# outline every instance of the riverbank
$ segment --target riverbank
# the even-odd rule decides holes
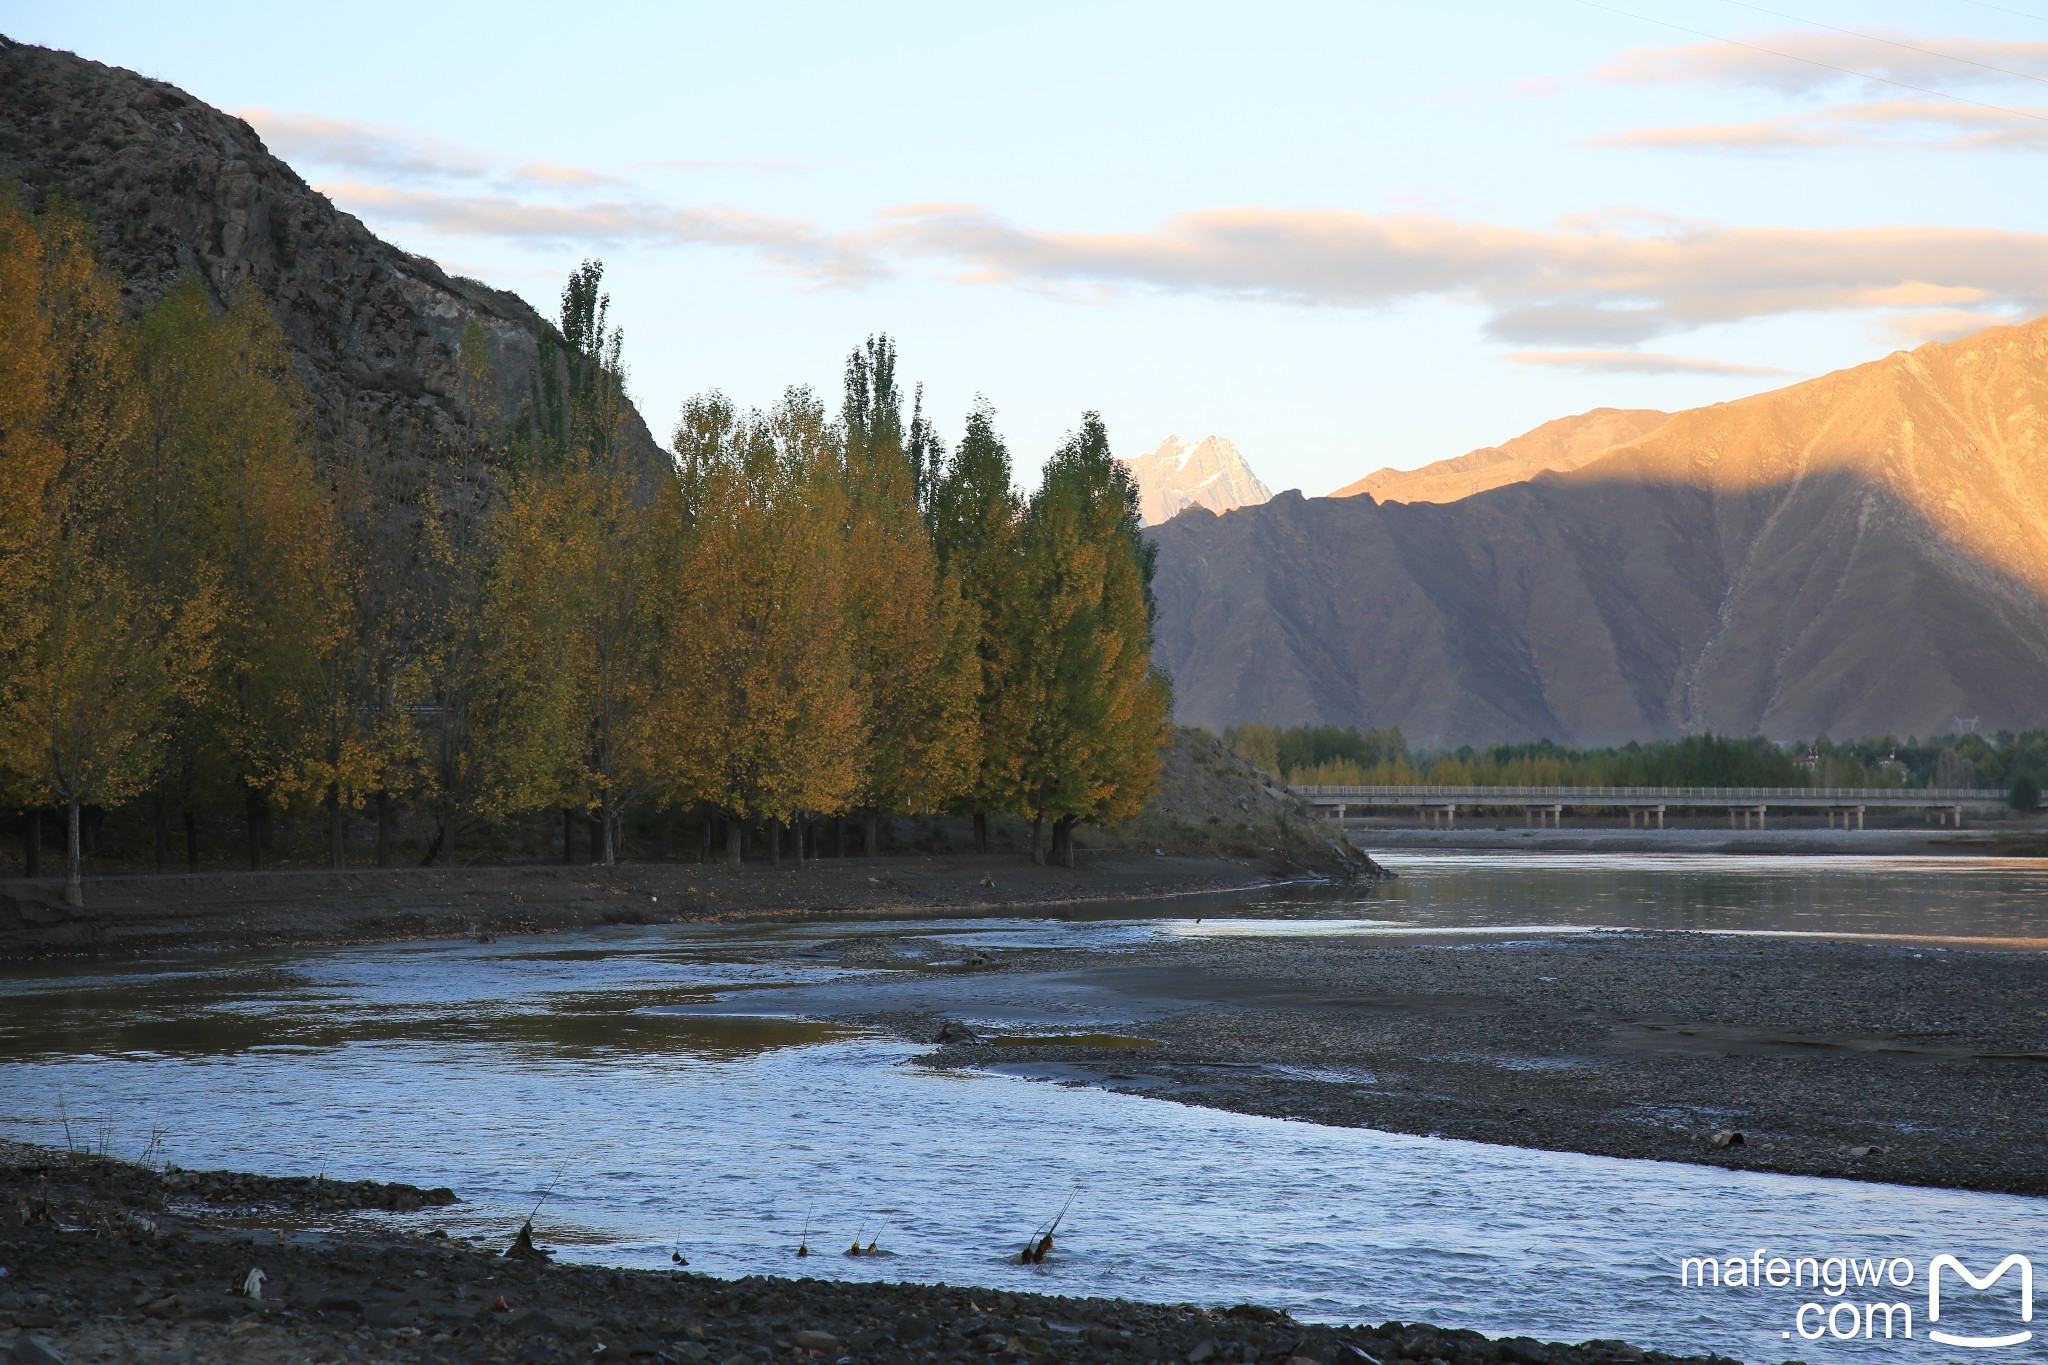
[[[64,905],[57,881],[0,881],[0,960],[215,953],[488,935],[545,933],[604,925],[719,921],[782,916],[861,916],[1025,912],[1078,903],[1152,900],[1245,890],[1283,881],[1326,877],[1346,870],[1334,856],[1315,865],[1279,857],[1252,858],[1084,849],[1074,869],[1039,865],[1020,855],[913,855],[819,860],[800,866],[645,863],[615,867],[553,866],[143,875],[95,878],[83,909]]]
[[[944,1013],[918,1011],[915,989],[896,989],[873,1021],[936,1044],[932,1064],[983,1067],[1058,1083],[1088,1084],[1240,1112],[1540,1149],[1916,1185],[2048,1196],[2048,1176],[2038,1160],[2038,1115],[2048,1108],[2048,958],[2044,955],[1686,933],[1526,933],[1403,940],[1335,934],[1234,937],[1221,925],[1217,936],[1159,940],[1117,953],[993,950],[974,979],[1012,1009],[1019,998],[1068,999],[1085,990],[1095,1011],[1084,1037],[1066,1038],[1056,1007],[1042,1019],[977,1028],[974,990],[957,978],[947,984]],[[838,991],[838,1009],[859,1018],[853,991]],[[800,993],[784,991],[777,1007],[802,1009]],[[868,939],[854,947],[870,961],[884,948]]]
[[[422,1236],[394,1215],[386,1232],[349,1234],[321,1228],[345,1187],[358,1207],[400,1208],[438,1192],[244,1176],[164,1174],[138,1166],[0,1141],[0,1226],[7,1228],[8,1273],[0,1288],[0,1319],[12,1328],[13,1359],[39,1362],[236,1360],[256,1365],[313,1359],[472,1361],[627,1359],[728,1362],[806,1359],[869,1361],[1246,1361],[1450,1361],[1512,1365],[1589,1365],[1690,1360],[1607,1341],[1565,1346],[1399,1322],[1343,1327],[1301,1323],[1271,1308],[1171,1306],[937,1285],[828,1282],[756,1275],[731,1282],[685,1272],[621,1271],[500,1255],[511,1239],[487,1245]],[[259,1270],[261,1298],[240,1291]],[[1045,1277],[1056,1284],[1057,1247]]]

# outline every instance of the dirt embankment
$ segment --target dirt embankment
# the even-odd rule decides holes
[[[621,1271],[502,1256],[499,1249],[394,1231],[374,1238],[280,1230],[324,1209],[314,1182],[213,1175],[180,1184],[140,1167],[0,1142],[0,1219],[10,1271],[0,1286],[0,1316],[17,1361],[237,1361],[252,1365],[347,1359],[461,1362],[635,1360],[678,1362],[831,1361],[1151,1361],[1458,1362],[1462,1365],[1632,1365],[1681,1359],[1611,1341],[1568,1346],[1397,1322],[1355,1327],[1314,1326],[1253,1304],[1218,1310],[943,1286],[830,1282],[757,1276],[729,1282],[686,1272]],[[201,1200],[193,1188],[209,1179],[234,1190],[231,1210]],[[406,1187],[371,1208],[435,1194]],[[260,1298],[245,1293],[253,1272],[261,1272]],[[263,1196],[266,1209],[242,1208],[251,1192]]]
[[[1039,866],[1014,855],[943,855],[826,859],[802,866],[630,864],[616,868],[544,867],[237,873],[103,878],[89,883],[86,908],[67,907],[52,882],[0,881],[0,960],[55,956],[240,951],[277,947],[546,932],[611,924],[643,924],[809,915],[880,916],[948,911],[987,913],[1099,901],[1151,899],[1248,888],[1320,871],[1277,861],[1096,850],[1082,853],[1077,869]]]

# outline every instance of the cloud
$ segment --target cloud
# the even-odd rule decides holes
[[[851,283],[885,273],[885,264],[851,237],[827,235],[805,221],[761,215],[725,207],[681,208],[646,202],[622,201],[568,205],[535,203],[504,195],[455,193],[341,181],[314,187],[352,211],[414,226],[439,235],[554,245],[710,245],[748,249],[789,272],[832,283]]]
[[[1903,99],[1841,106],[1744,123],[1638,129],[1589,139],[1585,145],[1600,147],[1643,147],[1675,150],[1772,152],[1815,148],[1916,146],[1944,150],[2048,150],[2048,106],[2032,106],[2005,111],[1930,99]]]
[[[1833,88],[1845,81],[1886,89],[1864,75],[1903,84],[1949,90],[2030,85],[2048,79],[2048,42],[1998,41],[1949,37],[1922,38],[1896,31],[1872,29],[1867,37],[1846,34],[1779,31],[1743,35],[1732,41],[1632,49],[1593,71],[1589,77],[1596,82],[1637,85],[1700,83],[1800,94]]]
[[[1694,374],[1737,376],[1797,377],[1799,372],[1773,367],[1667,354],[1622,350],[1574,350],[1570,351],[1520,351],[1510,354],[1506,359],[1519,364],[1563,368],[1588,373],[1612,374],[1616,373],[1657,375]]]
[[[633,169],[652,169],[698,171],[739,170],[774,172],[788,172],[806,169],[802,163],[779,160],[708,160],[664,159],[631,163]]]
[[[394,126],[311,114],[256,108],[240,111],[276,154],[295,162],[351,171],[374,181],[419,184],[494,180],[511,185],[527,184],[579,188],[625,185],[619,177],[582,167],[532,161],[509,170],[491,155]]]
[[[1948,227],[1739,228],[1619,210],[1577,215],[1544,229],[1504,226],[1429,214],[1241,207],[1182,213],[1147,231],[1071,233],[1017,225],[972,204],[907,204],[884,210],[858,230],[833,232],[811,222],[722,206],[680,207],[637,198],[563,205],[494,193],[463,193],[346,181],[320,187],[353,212],[441,235],[537,244],[711,246],[750,251],[776,269],[825,285],[858,284],[922,264],[962,283],[1097,299],[1141,291],[1368,311],[1437,298],[1484,309],[1488,336],[1512,344],[1615,350],[1698,327],[1796,313],[1954,309],[1975,306],[2033,312],[2048,307],[2048,234]]]
[[[1909,347],[1933,341],[1950,341],[1993,326],[2012,325],[2025,319],[2011,314],[1990,311],[1949,309],[1899,313],[1884,318],[1876,332],[1881,343]]]
[[[249,108],[237,112],[257,130],[272,151],[287,160],[300,159],[328,166],[343,167],[403,181],[481,177],[489,172],[493,162],[484,154],[394,126],[262,108]]]
[[[1072,233],[1018,227],[979,209],[950,208],[893,216],[861,235],[868,248],[899,257],[943,262],[973,282],[1092,286],[1263,300],[1310,306],[1374,309],[1432,297],[1469,302],[1489,311],[1489,334],[1516,343],[1622,345],[1706,325],[1777,315],[1987,302],[2040,311],[2048,297],[2048,235],[2007,230],[1906,227],[1836,229],[1738,228],[1692,223],[1630,232],[1585,225],[1530,230],[1427,215],[1243,207],[1183,213],[1146,232]]]
[[[629,183],[617,177],[584,168],[543,162],[522,164],[513,174],[519,180],[548,184],[575,186],[622,185]]]

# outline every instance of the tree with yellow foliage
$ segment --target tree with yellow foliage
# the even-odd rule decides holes
[[[494,540],[486,612],[497,709],[491,734],[500,810],[576,805],[598,816],[598,862],[615,863],[625,814],[673,780],[657,746],[665,676],[662,647],[669,603],[662,587],[675,555],[676,488],[671,480],[644,487],[625,463],[621,427],[625,413],[620,333],[605,323],[609,299],[598,291],[603,267],[587,261],[563,291],[561,332],[569,347],[567,388],[510,482]]]
[[[82,904],[81,808],[126,799],[148,785],[172,700],[194,689],[208,659],[216,602],[204,580],[180,584],[177,594],[149,592],[138,580],[135,561],[115,533],[122,499],[146,470],[136,439],[137,385],[116,282],[96,264],[90,232],[74,214],[55,209],[39,218],[9,195],[0,197],[0,309],[5,312],[4,409],[0,409],[0,480],[11,496],[0,522],[0,599],[8,615],[7,670],[0,684],[0,759],[17,789],[32,802],[57,804],[65,810],[67,835],[66,899]]]
[[[194,574],[217,586],[218,618],[208,686],[180,720],[165,781],[187,801],[227,800],[244,808],[250,866],[260,865],[271,804],[309,797],[325,802],[337,827],[344,806],[358,802],[370,764],[359,715],[337,681],[349,646],[353,586],[332,493],[313,462],[305,398],[278,322],[260,296],[245,285],[218,311],[200,281],[189,276],[139,319],[137,353],[146,399],[139,437],[147,453],[147,475],[129,491],[126,522],[159,592]]]
[[[846,508],[838,437],[811,391],[792,388],[771,412],[739,413],[722,394],[701,395],[686,405],[674,437],[683,549],[673,582],[662,749],[675,767],[670,799],[706,801],[726,811],[726,858],[739,864],[742,821],[787,822],[800,813],[843,811],[860,790],[862,747],[870,731],[846,626]]]
[[[974,613],[963,600],[957,579],[941,571],[919,504],[919,476],[937,444],[919,416],[914,425],[920,446],[915,467],[904,444],[894,345],[885,335],[871,338],[848,359],[843,417],[846,545],[846,627],[867,721],[857,805],[866,813],[865,853],[875,853],[878,815],[929,812],[948,805],[972,784],[977,766],[978,631]]]

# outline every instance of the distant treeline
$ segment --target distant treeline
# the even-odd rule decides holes
[[[621,342],[594,262],[571,277],[521,410],[508,422],[490,410],[485,336],[472,325],[452,377],[466,420],[416,463],[360,459],[347,432],[318,431],[276,318],[251,288],[221,308],[190,278],[131,321],[80,217],[0,189],[0,792],[18,808],[58,810],[69,828],[68,894],[78,896],[81,813],[147,802],[161,869],[175,822],[195,868],[200,817],[244,816],[252,866],[261,861],[273,811],[324,811],[338,867],[352,813],[370,811],[380,838],[405,811],[425,821],[429,861],[451,861],[457,842],[526,811],[594,821],[597,857],[613,861],[626,812],[661,808],[699,813],[734,861],[749,827],[779,857],[791,825],[821,815],[879,818],[912,812],[1009,813],[1031,820],[1033,855],[1071,861],[1075,822],[1116,823],[1140,812],[1157,781],[1170,704],[1166,678],[1150,664],[1152,553],[1138,534],[1137,493],[1093,412],[1052,456],[1028,498],[1012,490],[1010,456],[984,403],[951,453],[897,384],[894,345],[872,337],[850,357],[838,413],[803,387],[756,411],[709,392],[686,404],[666,460],[628,450]]]
[[[1438,751],[1412,751],[1399,729],[1249,724],[1226,728],[1223,738],[1234,750],[1265,771],[1293,785],[1681,786],[1994,787],[2014,790],[2018,805],[2048,771],[2048,731],[1899,739],[1890,736],[1842,743],[1823,736],[1809,744],[1780,745],[1765,739],[1703,735],[1607,748],[1579,749],[1549,741]]]

